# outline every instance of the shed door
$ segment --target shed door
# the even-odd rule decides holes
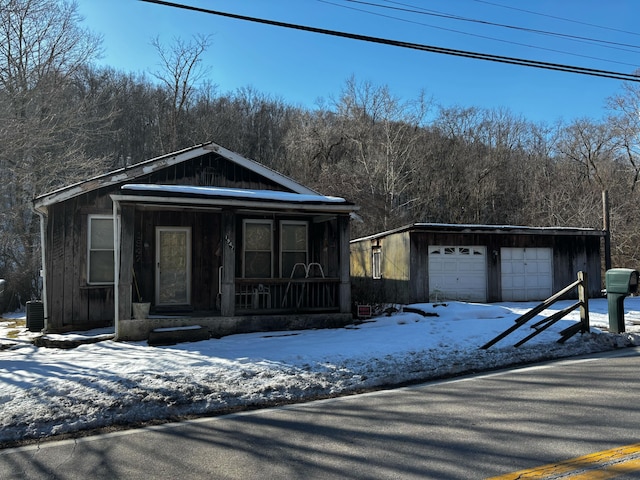
[[[485,302],[487,297],[486,292],[487,287],[486,248],[482,246],[429,246],[429,301],[454,300]]]
[[[553,278],[552,271],[552,248],[511,248],[503,247],[501,252],[502,301],[533,301],[544,300],[552,295]]]
[[[190,305],[191,250],[191,233],[190,228],[182,227],[157,227],[156,232],[156,305]]]

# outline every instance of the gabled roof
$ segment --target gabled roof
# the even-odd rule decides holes
[[[112,171],[72,185],[61,188],[49,193],[36,197],[33,201],[35,209],[42,212],[49,206],[101,188],[126,183],[132,183],[137,179],[167,167],[173,166],[181,163],[213,152],[234,163],[266,178],[298,194],[319,195],[317,192],[297,182],[290,178],[254,161],[240,155],[212,142],[209,142],[138,163],[134,165]]]
[[[585,236],[592,236],[605,237],[606,231],[589,228],[567,227],[534,227],[528,226],[506,225],[466,224],[421,223],[415,223],[409,225],[352,240],[351,243],[385,237],[392,234],[407,232],[417,232],[450,233],[454,232],[465,233],[508,234],[531,235],[562,235]]]

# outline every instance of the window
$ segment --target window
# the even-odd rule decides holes
[[[87,278],[89,284],[114,284],[114,239],[113,218],[109,216],[90,215],[88,221],[88,260],[87,264],[88,268]]]
[[[274,273],[274,259],[278,261],[277,252],[273,244],[273,220],[260,220],[246,219],[243,223],[244,250],[243,255],[243,277],[248,278],[272,278]],[[295,277],[304,277],[308,260],[308,223],[301,221],[279,221],[279,247],[280,277],[289,279],[293,272]],[[305,265],[305,268],[293,268],[298,263]]]
[[[374,246],[372,250],[372,275],[373,279],[378,279],[382,278],[381,269],[381,246]]]
[[[272,250],[272,222],[268,220],[244,220],[243,227],[244,248],[243,267],[243,276],[246,278],[271,278],[273,271]]]
[[[295,277],[305,277],[305,269],[296,268],[294,272],[294,267],[297,263],[301,263],[305,265],[308,263],[307,247],[308,243],[308,229],[307,222],[282,221],[280,225],[281,231],[281,277],[288,278],[295,272]]]

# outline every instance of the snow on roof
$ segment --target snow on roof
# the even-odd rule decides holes
[[[547,231],[588,232],[601,232],[601,230],[597,230],[593,228],[555,226],[551,227],[514,225],[502,225],[480,224],[458,224],[436,223],[416,223],[412,226],[418,229],[424,228],[429,229],[437,228],[459,230],[463,229],[474,230],[502,230],[507,231],[518,230],[541,231]]]
[[[206,187],[179,185],[135,184],[122,185],[122,191],[181,195],[192,196],[223,197],[259,201],[273,201],[295,203],[327,203],[336,204],[340,203],[344,204],[348,203],[344,198],[310,194],[303,194],[271,190],[258,190],[212,187]]]
[[[351,243],[383,237],[393,234],[409,231],[427,231],[460,232],[469,231],[499,233],[545,234],[554,235],[564,234],[567,235],[575,234],[580,235],[586,235],[605,236],[605,231],[592,228],[566,227],[557,226],[553,227],[520,226],[516,225],[465,224],[431,223],[414,223],[390,230],[376,233],[371,235],[352,240]]]

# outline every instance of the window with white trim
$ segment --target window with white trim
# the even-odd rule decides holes
[[[105,215],[89,215],[88,220],[88,243],[87,282],[90,284],[114,284],[114,238],[113,217]]]
[[[299,263],[307,265],[308,261],[308,226],[307,222],[299,221],[280,221],[280,228],[281,260],[281,278],[290,278],[293,272],[296,277],[305,277],[305,269],[296,268],[294,273],[294,266]]]
[[[378,279],[382,278],[381,269],[381,246],[373,246],[372,251],[372,275],[373,279]]]
[[[273,222],[270,220],[257,220],[247,219],[243,221],[243,277],[248,278],[272,278],[273,274]]]

